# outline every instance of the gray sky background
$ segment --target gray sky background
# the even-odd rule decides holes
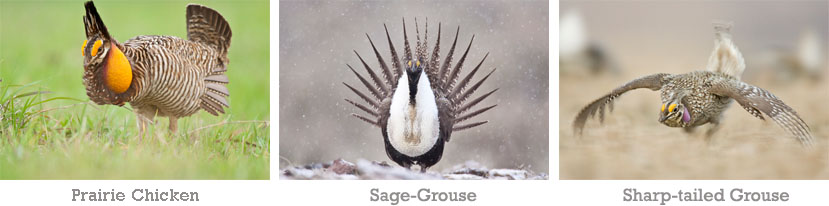
[[[477,96],[496,88],[501,89],[479,105],[484,106],[495,104],[499,106],[477,117],[476,120],[490,120],[488,124],[472,129],[453,133],[452,139],[446,146],[443,159],[433,168],[439,171],[472,160],[491,168],[514,168],[523,166],[537,172],[548,172],[549,163],[548,96],[548,35],[548,3],[541,1],[502,2],[498,1],[480,2],[467,1],[455,2],[432,1],[404,2],[330,2],[282,1],[280,5],[280,72],[279,133],[280,169],[287,165],[283,158],[300,165],[316,162],[326,162],[341,158],[351,161],[363,159],[391,162],[385,154],[380,129],[351,117],[349,113],[362,113],[358,109],[345,102],[344,98],[359,99],[341,83],[344,82],[363,88],[357,78],[346,67],[347,62],[364,75],[361,63],[351,50],[357,50],[374,70],[379,67],[365,34],[370,35],[386,61],[390,58],[382,23],[387,25],[393,42],[401,54],[403,43],[401,19],[406,17],[410,41],[414,44],[414,20],[416,16],[422,33],[426,16],[429,20],[430,47],[436,38],[438,22],[442,22],[441,57],[445,57],[457,26],[461,26],[454,63],[458,60],[472,35],[476,35],[462,74],[471,70],[486,53],[491,52],[474,81],[496,66],[496,71],[479,90]]]

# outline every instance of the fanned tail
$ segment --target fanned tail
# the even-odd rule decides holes
[[[347,83],[343,83],[346,87],[357,95],[364,103],[356,102],[357,98],[351,99],[346,98],[345,101],[366,113],[368,115],[351,114],[356,118],[373,125],[384,128],[388,117],[388,112],[394,87],[401,76],[404,69],[401,62],[420,60],[427,63],[425,72],[430,81],[432,89],[434,90],[439,110],[444,112],[439,114],[442,136],[446,142],[453,131],[459,131],[477,127],[489,121],[480,121],[469,123],[465,122],[498,106],[490,105],[479,108],[474,108],[499,89],[494,89],[475,98],[471,98],[495,70],[494,68],[478,80],[472,80],[481,68],[490,53],[486,54],[470,72],[461,72],[475,37],[473,34],[466,48],[456,64],[452,64],[458,39],[460,27],[457,28],[451,47],[445,57],[441,60],[440,51],[442,24],[438,23],[438,32],[433,48],[429,49],[428,34],[428,19],[424,27],[424,32],[421,36],[419,22],[415,19],[415,30],[414,45],[409,40],[405,19],[403,19],[403,51],[399,57],[392,42],[386,24],[384,28],[391,53],[391,68],[386,62],[375,46],[373,40],[366,34],[381,68],[376,71],[367,64],[360,54],[354,52],[362,64],[365,70],[363,75],[347,64],[348,69],[352,72],[366,89],[362,91]]]
[[[220,61],[216,64],[205,78],[205,87],[207,90],[201,98],[202,101],[201,106],[204,110],[214,115],[218,115],[225,112],[223,107],[230,107],[227,98],[230,94],[226,86],[229,82],[225,73],[229,62],[227,58],[227,53],[230,46],[232,32],[227,22],[221,14],[214,10],[205,6],[196,4],[188,4],[186,9],[187,31],[188,39],[195,42],[201,43],[213,48],[219,52],[219,57]]]
[[[188,4],[186,12],[188,40],[203,43],[213,47],[225,56],[230,45],[232,33],[228,23],[221,14],[214,10],[205,6],[196,4]]]
[[[730,32],[732,25],[731,23],[715,22],[714,25],[716,39],[715,40],[715,45],[708,62],[707,69],[709,71],[722,73],[734,77],[739,80],[745,69],[745,62],[740,52],[732,40]]]

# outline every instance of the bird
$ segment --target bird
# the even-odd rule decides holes
[[[710,136],[719,129],[724,110],[734,101],[738,102],[742,107],[752,115],[765,121],[764,114],[790,133],[804,146],[810,147],[814,140],[805,121],[801,119],[797,112],[768,90],[741,81],[740,77],[745,69],[745,63],[741,53],[733,42],[730,30],[733,25],[729,23],[718,22],[713,25],[715,29],[715,46],[710,56],[705,70],[679,74],[673,74],[661,73],[649,75],[635,79],[615,89],[609,93],[597,99],[581,109],[573,121],[574,132],[580,135],[588,118],[598,114],[600,120],[604,121],[604,112],[607,107],[612,111],[613,102],[626,92],[643,88],[659,92],[662,104],[660,109],[658,121],[666,126],[684,128],[686,132],[690,132],[693,128],[706,124],[713,125],[706,133],[706,141],[710,141]]]
[[[596,76],[604,74],[617,74],[621,73],[621,69],[607,48],[596,41],[590,39],[582,16],[578,10],[573,9],[566,12],[561,18],[559,31],[559,69],[563,75],[581,74],[589,71],[589,75]]]
[[[367,115],[352,113],[351,115],[369,124],[380,128],[383,138],[387,156],[398,165],[409,169],[416,164],[422,173],[435,164],[442,158],[445,143],[449,141],[452,133],[476,127],[489,122],[481,121],[470,123],[464,122],[497,106],[493,105],[473,110],[470,110],[499,89],[494,89],[473,99],[469,99],[490,76],[495,71],[495,67],[482,78],[470,86],[471,80],[479,70],[489,54],[488,52],[473,69],[461,78],[460,74],[474,39],[473,34],[465,51],[456,64],[452,63],[460,26],[457,27],[453,43],[444,59],[440,59],[441,22],[439,23],[437,39],[430,54],[428,50],[428,18],[426,22],[425,31],[422,42],[416,18],[415,25],[417,39],[414,54],[411,49],[406,30],[405,17],[403,21],[404,53],[399,57],[385,24],[384,27],[390,50],[391,68],[375,46],[370,36],[366,33],[381,70],[375,72],[355,49],[354,52],[363,65],[369,79],[360,74],[351,65],[345,64],[366,88],[367,93],[359,90],[347,83],[342,83],[366,103],[362,104],[345,97],[347,102],[366,113]]]
[[[801,33],[795,49],[781,56],[779,60],[782,62],[783,66],[778,67],[777,78],[784,82],[787,80],[791,81],[792,80],[807,79],[814,82],[819,82],[824,75],[823,75],[827,67],[826,62],[826,56],[821,45],[823,45],[819,36],[813,29],[806,29]]]
[[[203,5],[191,4],[186,6],[187,40],[173,36],[145,35],[137,36],[120,43],[109,33],[92,1],[87,1],[85,5],[86,13],[83,18],[86,36],[82,49],[84,71],[83,78],[87,96],[98,105],[112,105],[123,106],[128,101],[136,115],[139,132],[139,136],[143,136],[148,125],[154,122],[154,116],[169,117],[169,131],[173,133],[177,131],[177,118],[190,116],[201,110],[217,116],[225,113],[225,108],[229,107],[227,86],[229,82],[226,73],[229,61],[227,55],[232,34],[229,24],[220,13]]]

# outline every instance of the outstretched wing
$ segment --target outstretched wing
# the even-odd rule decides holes
[[[653,90],[658,90],[662,88],[663,84],[670,74],[660,73],[639,78],[631,81],[622,86],[615,89],[610,93],[592,102],[581,110],[575,119],[573,125],[575,133],[581,134],[587,118],[598,113],[601,121],[603,122],[605,106],[609,104],[612,108],[612,102],[624,93],[633,89],[646,88]]]
[[[799,116],[794,110],[773,94],[761,88],[736,80],[721,80],[713,83],[710,92],[717,95],[730,97],[734,99],[746,110],[754,116],[764,120],[762,113],[765,114],[786,130],[794,135],[803,145],[808,147],[812,145],[814,140],[810,133],[809,127]]]

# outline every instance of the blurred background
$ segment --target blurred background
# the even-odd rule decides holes
[[[560,178],[565,179],[827,179],[829,175],[826,141],[829,134],[829,109],[824,105],[829,99],[827,93],[827,38],[829,34],[829,3],[825,1],[727,1],[723,2],[703,1],[643,1],[627,2],[605,1],[563,1],[560,5],[560,118]],[[758,120],[734,103],[725,113],[721,130],[714,134],[712,144],[706,144],[703,137],[708,125],[697,129],[696,133],[686,134],[681,129],[664,126],[657,121],[660,104],[658,93],[645,89],[628,92],[615,102],[613,111],[601,125],[597,119],[590,119],[581,138],[573,136],[572,123],[578,111],[592,101],[635,78],[661,72],[677,74],[704,69],[713,47],[715,21],[732,22],[733,39],[747,62],[742,80],[770,91],[796,110],[809,125],[819,144],[815,150],[804,151],[793,137],[771,121]]]
[[[178,135],[165,135],[169,118],[156,118],[154,139],[145,141],[137,136],[136,117],[129,106],[96,105],[88,100],[82,79],[83,65],[81,46],[86,39],[82,17],[85,13],[84,1],[14,1],[0,1],[0,113],[0,175],[0,179],[269,179],[269,169],[269,8],[266,0],[228,1],[195,1],[216,10],[230,23],[233,33],[229,56],[230,62],[227,70],[230,107],[223,116],[214,116],[206,112],[199,112],[189,117],[180,119]],[[192,1],[95,1],[95,5],[111,35],[121,43],[138,35],[165,35],[186,38],[186,5]],[[16,94],[48,90],[52,93],[15,98]]]
[[[342,99],[358,97],[341,83],[360,84],[345,64],[350,64],[363,73],[359,60],[351,50],[359,52],[373,69],[380,68],[365,34],[371,35],[380,53],[388,62],[390,57],[383,26],[384,22],[399,53],[403,51],[402,18],[406,18],[410,41],[414,45],[414,20],[416,16],[422,33],[426,16],[429,20],[430,48],[436,38],[438,22],[442,22],[441,57],[445,57],[457,26],[460,26],[455,63],[463,52],[461,46],[467,44],[472,35],[476,35],[462,74],[466,74],[487,52],[491,52],[481,69],[483,73],[498,67],[492,76],[479,88],[477,96],[495,88],[501,88],[479,105],[499,104],[495,108],[477,117],[478,120],[490,120],[487,124],[468,130],[453,133],[452,139],[446,146],[442,161],[431,168],[438,171],[469,161],[476,161],[489,168],[525,168],[537,172],[548,172],[548,67],[548,3],[540,1],[492,1],[480,2],[470,1],[448,2],[441,1],[393,2],[368,1],[364,2],[280,1],[280,103],[280,168],[327,162],[340,158],[353,162],[359,159],[393,162],[386,156],[380,129],[354,118],[349,114],[362,112]],[[484,76],[479,72],[474,81]]]
[[[59,96],[88,100],[82,81],[83,61],[81,54],[81,46],[86,38],[82,18],[85,13],[84,1],[35,1],[3,1],[0,14],[0,76],[5,84],[26,84],[39,81],[39,86]],[[238,2],[216,1],[205,1],[200,3],[219,11],[231,25],[233,32],[232,44],[228,55],[231,62],[228,69],[231,108],[228,112],[232,120],[246,120],[255,119],[268,120],[269,108],[268,76],[269,72],[269,30],[267,1],[242,1]],[[164,35],[181,37],[186,39],[185,10],[188,1],[154,1],[137,3],[125,1],[95,1],[98,10],[111,35],[121,43],[137,35]],[[134,120],[134,113],[120,108],[113,115]],[[198,119],[213,118],[209,113],[201,112],[195,115]],[[54,104],[64,104],[67,102],[57,102]]]

